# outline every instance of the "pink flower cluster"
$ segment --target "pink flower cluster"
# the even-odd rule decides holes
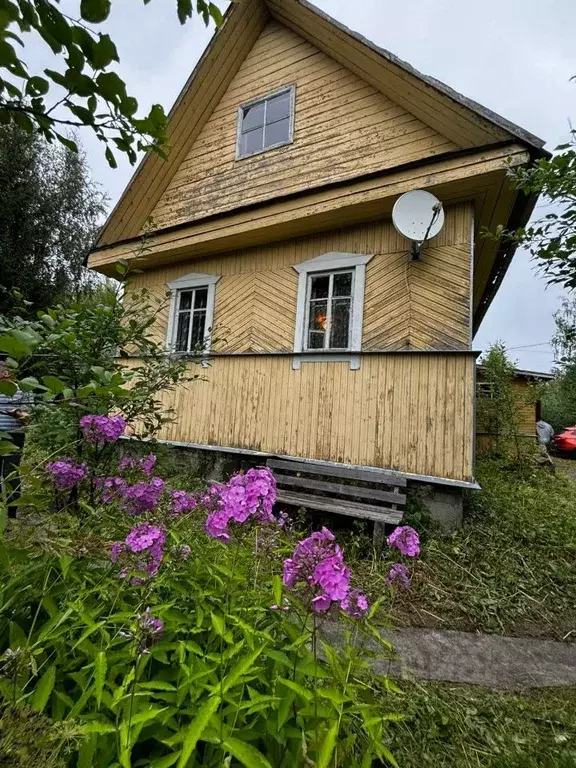
[[[152,453],[138,460],[126,455],[123,456],[119,464],[119,470],[122,472],[128,469],[132,469],[139,468],[145,475],[150,476],[157,461],[157,456]]]
[[[119,492],[121,499],[121,507],[130,514],[137,515],[154,510],[158,504],[165,487],[165,483],[161,478],[153,477],[148,481],[139,482],[133,485],[125,485]]]
[[[70,459],[64,458],[56,461],[47,463],[45,468],[52,477],[52,479],[57,488],[64,490],[71,489],[84,479],[88,473],[88,469],[86,465],[77,463]]]
[[[368,603],[364,595],[357,591],[350,589],[350,569],[345,565],[341,549],[335,542],[335,536],[324,526],[320,532],[315,532],[309,537],[298,543],[291,557],[284,561],[283,582],[289,589],[293,589],[297,583],[303,582],[314,589],[315,594],[311,602],[313,610],[317,612],[326,612],[334,602],[340,603],[340,607],[353,618],[360,618],[368,609]]]
[[[411,578],[409,570],[403,563],[395,563],[390,569],[386,581],[386,585],[389,587],[393,585],[398,585],[402,587],[409,587]]]
[[[179,515],[194,510],[198,504],[198,503],[195,497],[185,491],[173,491],[171,495],[172,499],[171,510],[174,515]]]
[[[271,471],[267,468],[251,468],[244,474],[238,474],[234,476],[223,486],[212,486],[201,503],[213,509],[206,520],[205,529],[210,537],[226,542],[230,540],[229,526],[232,521],[242,524],[252,517],[261,523],[276,522],[272,512],[277,493],[275,479]]]
[[[387,541],[389,547],[396,548],[404,555],[408,557],[417,557],[420,553],[420,544],[419,535],[416,530],[409,526],[399,526],[388,536]]]
[[[79,423],[85,440],[89,443],[96,445],[101,445],[116,442],[120,436],[124,433],[126,426],[126,420],[121,416],[86,415],[81,418]]]
[[[128,551],[145,559],[137,561],[137,570],[146,571],[151,577],[157,574],[163,559],[166,536],[165,531],[160,527],[144,522],[132,528],[123,542],[116,542],[111,548],[111,560],[116,563],[121,554]],[[126,575],[127,569],[123,569],[122,575]]]

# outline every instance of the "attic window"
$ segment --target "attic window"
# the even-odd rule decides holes
[[[241,105],[239,109],[238,126],[237,159],[241,159],[278,147],[292,143],[293,137],[295,86],[290,86],[274,92],[265,97],[254,100]]]

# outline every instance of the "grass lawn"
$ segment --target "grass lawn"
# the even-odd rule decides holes
[[[537,467],[522,478],[515,469],[509,468],[494,460],[479,460],[477,475],[483,491],[468,493],[465,505],[465,521],[463,527],[450,536],[421,521],[418,502],[412,503],[408,518],[422,533],[422,556],[413,562],[413,577],[411,587],[396,594],[391,609],[395,624],[494,633],[519,636],[545,637],[576,642],[576,480],[569,476],[559,461],[556,477]],[[372,598],[382,594],[389,565],[382,561],[358,558],[353,567]]]
[[[402,685],[406,693],[402,710],[407,719],[394,725],[391,748],[400,768],[505,768],[576,768],[576,688],[549,689],[529,692],[522,695],[497,692],[475,687],[433,684],[422,684]]]

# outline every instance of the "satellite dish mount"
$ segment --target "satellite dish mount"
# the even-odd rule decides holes
[[[444,225],[444,212],[442,204],[435,196],[424,190],[415,190],[406,193],[399,197],[394,206],[392,213],[392,218],[395,229],[402,235],[411,241],[410,257],[413,262],[419,260],[426,242],[436,236],[442,229]]]

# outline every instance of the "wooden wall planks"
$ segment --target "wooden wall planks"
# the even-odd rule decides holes
[[[257,356],[247,357],[238,356],[214,358],[210,368],[201,372],[205,379],[183,386],[167,397],[167,404],[175,406],[179,415],[176,422],[164,428],[159,437],[170,440],[245,449],[361,465],[390,468],[406,472],[470,481],[473,473],[474,409],[474,356],[469,354],[456,355],[406,353],[364,356],[360,371],[351,371],[346,363],[305,363],[299,371],[293,371],[290,357]]]
[[[227,253],[190,262],[179,262],[163,269],[147,270],[134,277],[134,288],[146,287],[158,295],[165,294],[167,283],[190,272],[222,275],[216,287],[214,328],[215,352],[260,352],[289,351],[293,349],[296,307],[297,277],[293,265],[330,251],[375,254],[367,267],[363,338],[363,346],[365,350],[412,349],[468,349],[470,345],[471,239],[472,205],[462,204],[447,208],[445,228],[426,251],[421,262],[408,263],[407,243],[394,229],[388,219],[320,234]],[[165,311],[160,313],[157,325],[158,338],[165,338],[168,317]]]
[[[273,199],[280,191],[285,194],[383,169],[457,148],[454,144],[288,28],[273,20],[266,26],[154,209],[152,216],[157,229],[194,220],[243,205]],[[293,144],[242,160],[236,161],[236,125],[238,104],[290,83],[297,83],[295,139]]]

